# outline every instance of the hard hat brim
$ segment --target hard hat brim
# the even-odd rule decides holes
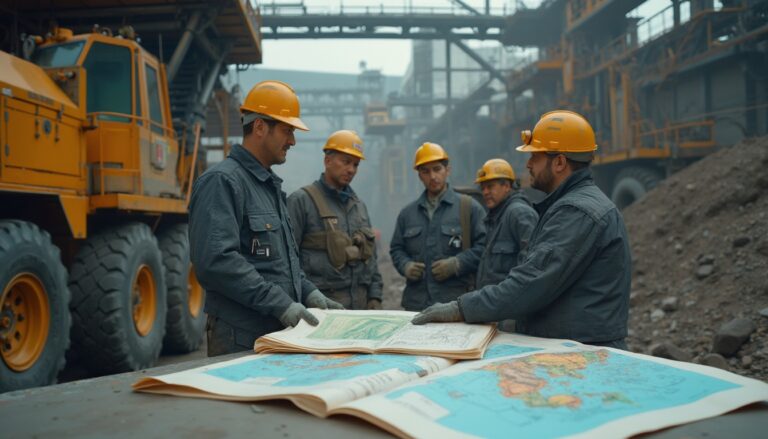
[[[304,131],[311,131],[303,122],[300,118],[296,117],[290,117],[278,116],[270,115],[274,119],[280,121],[292,126],[297,129]]]
[[[358,158],[361,160],[365,160],[365,158],[363,154],[357,151],[343,150],[335,148],[330,147],[326,147],[322,149],[324,150],[322,151],[333,151],[337,153],[345,154],[353,157]]]
[[[550,152],[550,151],[544,148],[536,147],[532,145],[528,144],[524,145],[521,145],[516,148],[517,151],[524,152]]]

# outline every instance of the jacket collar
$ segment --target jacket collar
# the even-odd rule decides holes
[[[279,187],[283,180],[270,170],[268,170],[247,150],[241,144],[234,144],[229,156],[237,162],[257,179],[262,182],[265,182],[270,179],[275,185]]]
[[[440,199],[440,203],[446,203],[451,205],[458,201],[458,195],[452,188],[449,183],[446,183],[446,190],[442,195]],[[428,201],[427,197],[427,193],[426,188],[422,193],[418,200],[418,204],[426,209]]]
[[[541,201],[534,204],[534,207],[541,217],[557,200],[558,200],[577,187],[590,184],[593,184],[593,178],[589,167],[576,171],[560,184],[560,186]]]
[[[507,207],[511,202],[513,198],[518,194],[513,191],[508,194],[498,205],[489,210],[487,215],[485,218],[485,222],[489,222],[496,221],[501,214],[501,213],[505,211]]]
[[[338,190],[328,185],[325,181],[323,172],[320,177],[316,182],[318,184],[330,195],[336,197],[344,204],[351,199],[357,199],[356,194],[353,189],[349,185],[345,187],[341,190]]]

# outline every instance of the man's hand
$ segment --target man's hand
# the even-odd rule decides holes
[[[439,282],[445,281],[451,277],[456,276],[459,270],[459,260],[455,257],[451,257],[444,259],[433,262],[431,267],[434,278]]]
[[[302,319],[313,326],[317,326],[319,322],[315,316],[309,312],[305,306],[299,303],[294,302],[287,308],[279,318],[280,322],[287,327],[295,327]]]
[[[440,303],[433,304],[417,315],[412,319],[411,323],[415,325],[420,325],[432,322],[463,322],[464,320],[457,301],[453,301],[446,304]]]
[[[320,290],[316,289],[310,292],[305,301],[306,305],[311,308],[315,308],[337,310],[341,310],[345,309],[343,305],[326,297]]]
[[[381,310],[382,308],[382,301],[376,298],[372,298],[367,300],[367,309],[370,310]]]
[[[426,267],[424,263],[420,262],[411,261],[405,264],[405,277],[409,280],[415,281],[421,279],[424,273]]]

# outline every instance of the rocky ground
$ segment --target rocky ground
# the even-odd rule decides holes
[[[631,350],[674,359],[711,365],[763,380],[768,380],[768,137],[747,141],[711,155],[673,175],[624,212],[633,252],[633,275],[630,314],[630,336],[628,340]]]

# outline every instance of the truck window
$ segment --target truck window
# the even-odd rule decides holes
[[[145,72],[147,87],[147,92],[149,107],[149,114],[152,122],[151,129],[159,134],[163,134],[163,118],[159,89],[158,78],[156,69],[149,65],[145,65]]]
[[[131,54],[129,49],[125,47],[96,42],[92,46],[83,64],[87,75],[87,113],[106,112],[126,114],[132,114]],[[123,122],[129,122],[130,119],[111,115],[101,115],[98,119]]]
[[[70,43],[51,46],[37,49],[33,54],[32,61],[37,65],[41,67],[62,67],[75,66],[84,46],[85,41],[78,41]]]

